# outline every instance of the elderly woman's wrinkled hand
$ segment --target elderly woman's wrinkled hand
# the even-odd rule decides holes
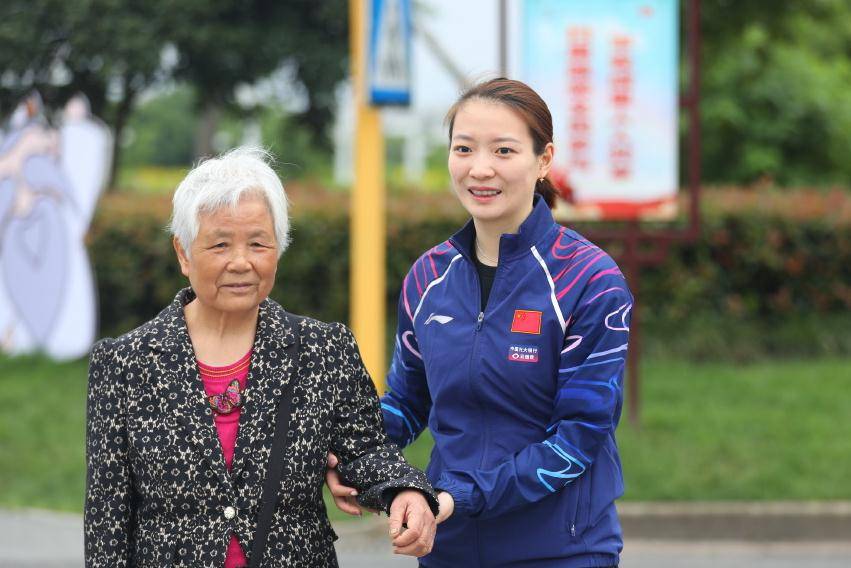
[[[422,493],[416,490],[405,490],[398,493],[390,506],[389,527],[389,534],[392,540],[394,553],[419,557],[426,555],[431,552],[436,530],[436,519]]]

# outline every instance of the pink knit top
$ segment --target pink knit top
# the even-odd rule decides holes
[[[240,392],[244,391],[247,381],[252,351],[250,351],[237,362],[230,365],[218,367],[207,365],[198,360],[197,363],[207,396],[219,395],[225,392],[232,381],[237,379]],[[231,469],[241,412],[241,408],[237,407],[227,414],[222,414],[214,410],[213,415],[218,436],[227,468]],[[235,534],[231,534],[225,561],[225,568],[237,568],[248,564],[245,554]]]

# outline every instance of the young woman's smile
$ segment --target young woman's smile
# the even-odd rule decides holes
[[[480,203],[486,203],[491,201],[500,194],[503,193],[499,189],[483,186],[476,186],[468,188],[469,193]]]

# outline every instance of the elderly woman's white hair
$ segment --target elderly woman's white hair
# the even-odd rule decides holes
[[[243,195],[259,195],[266,200],[272,217],[279,258],[289,244],[289,223],[287,198],[281,181],[270,165],[273,159],[269,152],[259,147],[245,146],[236,148],[218,157],[205,160],[190,171],[176,189],[173,199],[173,208],[169,230],[178,240],[186,254],[190,255],[191,244],[197,236],[200,224],[199,214],[217,210],[227,205],[235,209]]]

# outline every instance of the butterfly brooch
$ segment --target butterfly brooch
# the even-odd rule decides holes
[[[243,402],[242,397],[242,393],[238,380],[234,379],[228,386],[224,392],[217,395],[213,395],[208,397],[209,402],[213,410],[219,414],[230,414],[236,409],[242,406]]]

